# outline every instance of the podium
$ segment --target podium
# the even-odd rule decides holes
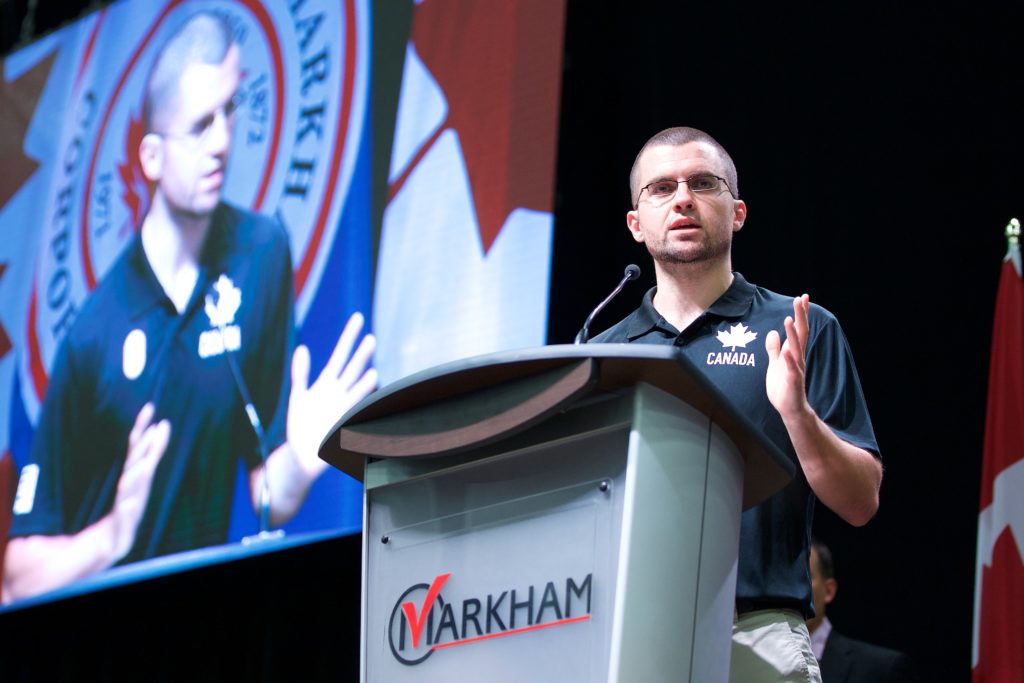
[[[723,681],[728,680],[741,511],[764,500],[790,481],[795,466],[752,425],[675,348],[649,345],[590,344],[544,347],[479,356],[426,370],[375,392],[345,414],[320,446],[320,458],[364,482],[361,680],[370,683],[414,681],[602,682]]]

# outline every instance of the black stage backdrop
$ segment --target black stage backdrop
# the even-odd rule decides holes
[[[625,231],[628,169],[645,138],[668,125],[692,125],[711,132],[733,154],[750,216],[734,247],[734,266],[752,281],[787,294],[805,292],[839,316],[855,354],[886,464],[880,513],[868,526],[854,530],[820,507],[815,529],[836,555],[841,590],[829,615],[849,635],[909,651],[928,681],[968,681],[978,496],[989,350],[997,273],[1006,246],[1001,231],[1010,217],[1024,213],[1020,98],[1024,69],[1016,39],[1023,26],[1021,3],[980,3],[914,8],[890,4],[775,3],[744,7],[727,3],[596,3],[569,0],[549,333],[551,343],[570,342],[587,313],[617,282],[626,263],[637,262],[645,272],[593,325],[599,331],[627,313],[654,279],[648,259]],[[336,540],[5,615],[0,624],[4,680],[135,680],[150,662],[161,673],[148,680],[226,680],[350,680],[358,665],[358,538]],[[18,4],[4,2],[5,41]]]
[[[758,284],[792,295],[804,292],[839,316],[857,361],[886,467],[879,515],[864,528],[851,528],[819,505],[815,530],[834,550],[840,589],[829,617],[847,634],[911,652],[928,681],[969,681],[976,531],[986,390],[996,280],[1006,244],[1001,232],[1010,218],[1024,213],[1021,99],[1024,65],[1016,38],[1022,27],[1022,5],[984,3],[923,9],[892,3],[760,3],[620,3],[603,13],[584,2],[569,2],[559,162],[550,333],[552,341],[570,341],[590,308],[612,288],[631,259],[645,272],[592,327],[601,330],[628,313],[653,280],[653,267],[625,230],[628,170],[640,146],[651,134],[671,125],[691,125],[710,132],[729,150],[738,167],[740,191],[749,208],[747,223],[734,242],[734,268]]]

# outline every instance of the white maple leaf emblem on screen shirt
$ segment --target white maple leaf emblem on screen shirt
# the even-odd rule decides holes
[[[729,330],[720,330],[717,334],[717,338],[723,345],[723,347],[730,347],[734,352],[737,346],[745,348],[747,344],[757,338],[757,333],[749,331],[747,327],[741,323],[737,323],[729,328]]]
[[[240,289],[236,287],[228,276],[222,274],[213,286],[216,297],[211,294],[206,294],[205,311],[209,318],[212,326],[218,328],[233,323],[235,315],[241,303],[241,294]]]

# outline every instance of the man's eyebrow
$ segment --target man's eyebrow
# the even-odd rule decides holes
[[[709,170],[701,168],[693,171],[683,178],[672,175],[668,175],[662,174],[646,182],[643,186],[645,187],[650,184],[668,180],[675,181],[701,176],[709,175],[717,177],[717,174]]]
[[[194,121],[191,127],[191,131],[197,133],[201,132],[213,124],[216,117],[216,109],[212,112],[207,112]]]
[[[231,95],[224,103],[205,112],[196,119],[192,125],[193,130],[201,131],[212,124],[215,119],[218,112],[232,106],[233,101],[236,104],[241,92],[240,86],[233,91]]]

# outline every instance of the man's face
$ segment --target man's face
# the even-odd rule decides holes
[[[231,144],[234,108],[240,80],[239,49],[232,45],[221,64],[192,64],[187,66],[181,76],[175,106],[163,119],[159,135],[162,146],[162,161],[157,179],[157,186],[171,210],[193,216],[207,216],[216,206],[220,198]]]
[[[826,607],[835,598],[837,583],[834,578],[827,579],[822,576],[820,568],[819,558],[816,550],[812,545],[810,555],[810,569],[812,594],[815,613],[815,617],[808,621],[808,629],[813,632],[821,622],[826,614]]]
[[[707,262],[729,257],[731,248],[732,234],[742,227],[746,214],[745,202],[733,198],[723,182],[719,191],[695,193],[684,183],[680,183],[676,193],[669,197],[653,197],[648,190],[640,190],[637,208],[627,213],[627,225],[636,241],[644,243],[656,262],[668,264]],[[666,145],[651,147],[643,153],[638,166],[641,188],[657,180],[683,180],[701,172],[725,178],[725,165],[714,148],[704,143],[691,142],[677,146]]]

